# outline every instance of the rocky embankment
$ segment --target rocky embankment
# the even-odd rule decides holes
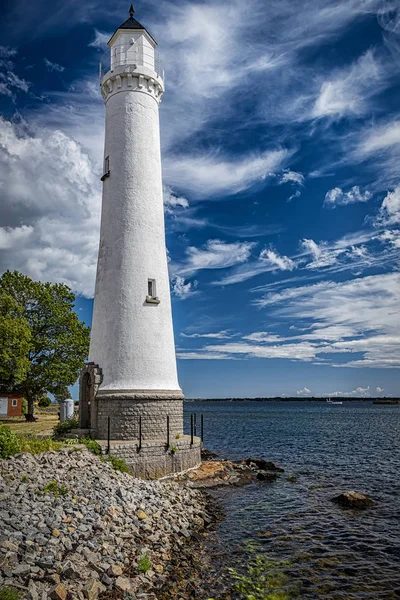
[[[37,600],[76,598],[89,600],[126,598],[151,599],[164,597],[178,564],[189,553],[190,541],[199,537],[197,532],[201,531],[212,523],[206,496],[200,492],[179,483],[137,480],[128,474],[114,471],[111,465],[86,451],[69,449],[58,452],[49,452],[34,456],[26,453],[0,462],[0,587],[8,586],[21,590],[21,598]]]

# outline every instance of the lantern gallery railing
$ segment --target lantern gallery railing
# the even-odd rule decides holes
[[[100,80],[107,73],[114,70],[119,67],[126,66],[131,66],[135,68],[141,66],[146,67],[156,72],[157,76],[164,80],[165,76],[164,70],[159,53],[149,48],[139,47],[134,45],[130,46],[125,44],[120,46],[115,46],[105,53],[101,59],[100,64]]]

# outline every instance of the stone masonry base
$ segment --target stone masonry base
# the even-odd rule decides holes
[[[95,413],[91,428],[93,436],[99,440],[106,440],[108,436],[108,421],[110,417],[110,440],[135,440],[139,438],[139,429],[141,426],[141,436],[143,441],[162,440],[167,442],[167,416],[169,420],[169,427],[170,439],[183,432],[183,400],[182,394],[176,398],[171,392],[169,397],[167,392],[155,394],[151,397],[148,392],[140,394],[126,394],[122,393],[114,394],[98,393],[95,400]]]
[[[140,449],[138,440],[120,441],[111,440],[110,445],[110,450],[109,455],[124,459],[135,477],[150,479],[158,478],[175,473],[179,473],[200,465],[201,461],[201,443],[200,438],[194,437],[192,446],[190,436],[180,435],[178,440],[172,437],[168,448],[165,442],[161,440],[143,441]],[[101,447],[104,455],[107,455],[107,442],[103,440],[97,440]]]

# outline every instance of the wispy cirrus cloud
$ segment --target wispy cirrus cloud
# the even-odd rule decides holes
[[[187,248],[185,261],[181,264],[177,263],[171,265],[170,270],[173,274],[183,275],[187,276],[192,275],[201,270],[206,269],[223,269],[238,264],[243,263],[247,261],[255,244],[251,242],[246,242],[226,243],[220,240],[216,239],[207,241],[200,249],[192,246]]]
[[[55,62],[53,62],[46,58],[44,58],[44,63],[48,71],[53,72],[55,71],[60,73],[64,71],[65,69],[65,67]]]
[[[237,160],[217,153],[207,154],[202,153],[196,156],[187,155],[175,156],[167,155],[164,165],[164,176],[171,186],[186,190],[195,198],[206,198],[223,195],[233,195],[248,188],[257,183],[264,181],[276,171],[280,170],[289,155],[288,151],[284,149],[267,151],[257,154],[247,155]]]
[[[277,321],[309,323],[308,331],[299,335],[281,336],[267,332],[254,332],[243,337],[243,341],[209,344],[196,350],[196,358],[203,354],[202,358],[213,359],[213,355],[236,358],[283,359],[322,363],[335,367],[395,368],[400,366],[400,275],[395,273],[353,279],[343,282],[326,281],[311,285],[289,288],[277,293],[271,292],[252,302],[261,309],[268,308],[270,317]],[[363,394],[367,391],[360,388],[355,391]]]
[[[380,92],[386,84],[386,76],[385,63],[376,57],[374,51],[369,50],[347,68],[341,69],[331,74],[330,78],[323,82],[318,96],[313,107],[312,116],[316,118],[328,117],[334,119],[338,119],[348,115],[360,115],[370,108],[369,100]]]

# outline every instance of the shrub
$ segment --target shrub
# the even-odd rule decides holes
[[[90,452],[96,455],[101,455],[102,451],[100,445],[94,440],[88,437],[84,438],[81,438],[79,441],[87,447]]]
[[[249,560],[246,566],[246,571],[240,573],[234,568],[227,569],[235,582],[234,587],[234,591],[239,594],[243,600],[286,600],[294,596],[287,591],[288,578],[280,569],[289,563],[283,561],[279,562],[272,561],[263,554],[257,554],[257,546],[251,542],[247,544],[247,550],[249,554]]]
[[[21,597],[21,592],[18,591],[14,588],[6,586],[7,587],[1,587],[0,590],[0,600],[19,600]]]
[[[21,451],[21,445],[19,436],[14,432],[13,432],[9,426],[0,426],[0,457],[4,459],[16,454]]]
[[[148,571],[152,568],[152,564],[147,553],[144,553],[139,557],[138,562],[138,571],[144,573]]]
[[[49,397],[48,396],[44,396],[40,398],[38,402],[38,406],[42,408],[46,408],[50,406],[51,405],[51,401]]]
[[[65,434],[70,432],[72,429],[79,428],[79,422],[76,416],[67,419],[63,422],[60,422],[55,425],[53,429],[53,437],[57,438],[61,437]]]

